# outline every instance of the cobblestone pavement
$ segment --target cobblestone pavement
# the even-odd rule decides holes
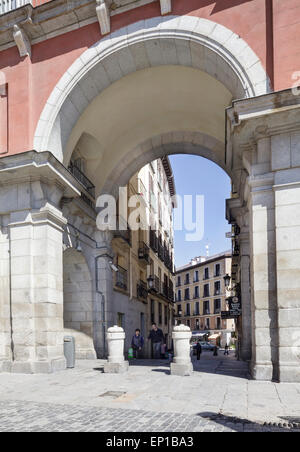
[[[0,432],[278,432],[286,432],[297,431],[288,428],[266,427],[257,423],[248,422],[244,420],[237,420],[224,416],[213,420],[205,418],[205,415],[191,416],[175,413],[150,412],[139,410],[127,410],[123,409],[99,408],[40,403],[12,401],[0,402]]]
[[[299,428],[300,418],[300,384],[279,384],[249,380],[247,364],[235,361],[234,356],[226,357],[221,354],[216,358],[210,353],[203,353],[200,362],[194,361],[194,374],[189,377],[170,376],[169,364],[165,361],[140,360],[131,362],[127,374],[103,374],[104,360],[88,360],[78,361],[75,368],[47,375],[0,374],[0,431],[53,431],[57,430],[68,431],[112,431],[116,432],[145,431],[157,432],[164,431],[254,431],[269,430],[274,431],[277,427],[263,427],[264,423],[286,424],[293,423]],[[289,430],[286,426],[282,430]]]

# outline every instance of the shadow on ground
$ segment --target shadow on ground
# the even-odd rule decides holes
[[[289,433],[294,431],[292,425],[284,424],[267,424],[259,423],[247,420],[249,419],[240,418],[222,414],[218,414],[210,412],[203,412],[196,415],[202,418],[206,419],[220,425],[221,426],[232,430],[238,432],[276,432]]]

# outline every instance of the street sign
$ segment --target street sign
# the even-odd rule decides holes
[[[241,299],[238,297],[228,297],[227,300],[229,306],[229,310],[227,311],[222,311],[221,314],[222,319],[233,319],[239,317],[242,313]]]

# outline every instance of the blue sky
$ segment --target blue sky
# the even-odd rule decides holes
[[[231,240],[225,238],[225,234],[231,229],[225,218],[225,199],[229,197],[231,189],[230,179],[224,171],[215,164],[208,160],[197,156],[189,155],[177,155],[170,156],[170,160],[175,178],[176,192],[180,196],[189,195],[204,195],[204,235],[203,240],[190,242],[186,241],[185,235],[190,231],[175,231],[175,264],[177,267],[188,263],[194,256],[205,255],[205,245],[210,244],[210,255],[224,251],[231,248]],[[195,198],[193,198],[193,206],[195,206]]]

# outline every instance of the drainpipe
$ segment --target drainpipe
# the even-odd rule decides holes
[[[8,227],[9,235],[8,233],[9,247],[8,253],[9,257],[9,300],[10,320],[10,335],[11,351],[12,361],[15,361],[15,356],[13,334],[13,323],[12,302],[12,275],[11,277],[12,272],[12,268],[11,247],[11,243],[10,230]]]
[[[104,356],[106,356],[107,347],[106,340],[106,320],[105,305],[106,305],[104,293],[100,290],[99,286],[98,277],[98,260],[103,257],[102,255],[100,256],[96,256],[95,259],[95,271],[96,289],[96,293],[98,293],[101,297],[101,315],[103,342],[103,346]]]

